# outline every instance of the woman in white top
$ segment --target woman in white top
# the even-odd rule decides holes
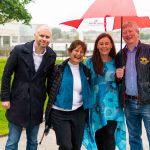
[[[85,43],[79,40],[74,40],[76,41],[73,41],[68,49],[69,58],[66,60],[61,64],[56,66],[52,76],[53,77],[51,80],[52,87],[50,91],[49,97],[49,101],[47,106],[46,115],[46,122],[49,127],[51,127],[52,126],[56,134],[56,140],[60,150],[80,150],[83,136],[84,127],[86,119],[87,109],[91,107],[91,93],[89,85],[90,74],[88,69],[87,68],[82,62],[83,59],[85,55],[87,48]]]

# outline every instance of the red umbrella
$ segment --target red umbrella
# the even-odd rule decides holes
[[[116,16],[137,16],[136,10],[134,5],[133,0],[95,0],[95,1],[88,9],[85,13],[82,18],[95,18],[109,16],[115,17]]]
[[[122,17],[122,22],[132,21],[133,22],[137,23],[137,25],[141,28],[145,28],[150,27],[150,21],[149,17],[145,16],[143,17],[139,17],[133,16],[131,17]],[[121,22],[120,17],[115,17],[114,20],[113,29],[120,29],[121,27]]]
[[[74,20],[67,21],[60,23],[61,24],[73,27],[77,29],[80,25],[82,23],[83,19],[78,19]]]
[[[136,10],[134,5],[133,0],[95,0],[95,2],[91,5],[80,19],[77,19],[70,21],[60,23],[63,24],[68,25],[73,27],[78,28],[82,21],[87,18],[96,18],[109,16],[113,17],[118,16],[137,16]]]
[[[139,27],[140,28],[146,28],[150,27],[150,20],[148,16],[140,17],[134,16],[130,17],[132,16],[128,17],[130,16],[125,16],[123,17],[122,18],[122,23],[124,22],[131,21],[137,23],[137,24]],[[81,24],[84,19],[75,19],[77,20],[72,20],[60,23],[61,24],[73,27],[77,29],[78,29],[78,28]],[[114,17],[114,20],[113,29],[120,29],[121,27],[121,21],[120,17]],[[106,19],[104,16],[104,26],[106,29],[106,23],[107,25],[106,20]]]
[[[87,10],[80,19],[71,20],[71,21],[62,22],[61,24],[67,25],[70,26],[77,28],[78,28],[84,19],[91,18],[97,18],[104,17],[104,26],[106,31],[106,17],[115,17],[115,24],[114,29],[119,28],[117,27],[116,26],[116,22],[118,27],[119,22],[120,23],[121,33],[121,49],[122,47],[122,25],[123,21],[128,19],[129,15],[131,18],[131,15],[133,20],[138,23],[139,27],[145,27],[145,25],[144,24],[146,24],[148,28],[149,26],[149,18],[145,18],[139,17],[138,19],[136,11],[133,1],[134,0],[95,0],[95,1]],[[147,22],[143,24],[142,23],[146,21]],[[140,20],[142,21],[139,21]]]
[[[84,19],[90,18],[94,18],[105,17],[104,20],[104,24],[105,30],[106,32],[106,17],[111,17],[109,16],[115,17],[114,20],[114,25],[113,29],[116,29],[121,28],[121,24],[126,21],[133,21],[137,23],[140,28],[149,27],[150,27],[150,22],[149,17],[137,17],[137,15],[136,10],[134,5],[133,0],[95,0],[95,2],[91,5],[80,19],[71,20],[71,21],[62,22],[61,24],[67,25],[70,26],[77,28],[78,28]],[[120,19],[121,16],[122,19]],[[121,21],[122,20],[122,23]]]

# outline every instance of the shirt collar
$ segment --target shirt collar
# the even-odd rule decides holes
[[[125,47],[126,52],[130,53],[134,52],[133,53],[137,51],[138,47],[138,45],[135,46],[131,52],[127,47],[127,44]]]
[[[46,47],[43,53],[41,54],[37,54],[35,51],[35,41],[33,44],[33,53],[37,56],[43,56],[46,52]]]

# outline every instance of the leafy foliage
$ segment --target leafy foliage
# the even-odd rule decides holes
[[[10,22],[15,20],[18,21],[23,21],[23,23],[29,25],[30,21],[32,18],[32,17],[28,12],[26,8],[25,10],[25,5],[29,4],[32,0],[0,0],[0,24],[2,24]]]

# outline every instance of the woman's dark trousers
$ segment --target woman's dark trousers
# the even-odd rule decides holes
[[[96,131],[95,136],[95,138],[98,150],[115,150],[115,145],[116,145],[115,141],[115,137],[114,136],[117,124],[117,122],[115,121],[107,121],[107,125],[100,129]]]
[[[86,114],[85,110],[83,110],[83,107],[81,107],[76,110],[72,111],[65,112],[67,111],[62,111],[54,109],[52,111],[52,125],[55,132],[56,136],[57,145],[59,145],[59,150],[80,150],[81,148],[81,147],[83,136],[85,122]]]

